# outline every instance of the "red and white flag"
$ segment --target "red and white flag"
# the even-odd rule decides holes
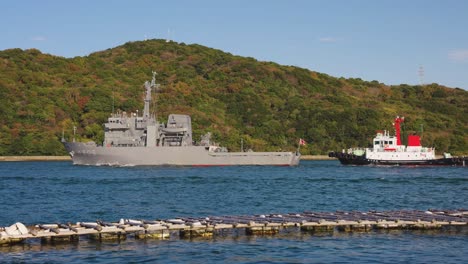
[[[299,141],[299,145],[306,145],[306,141],[304,139],[300,138]]]

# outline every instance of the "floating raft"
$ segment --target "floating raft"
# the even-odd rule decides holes
[[[72,241],[77,241],[83,236],[100,241],[109,240],[125,240],[129,235],[137,239],[153,238],[160,239],[166,239],[175,235],[181,238],[210,237],[231,232],[242,233],[246,235],[269,235],[276,234],[283,230],[297,230],[311,232],[364,232],[382,229],[442,229],[446,227],[454,227],[459,228],[468,227],[468,209],[448,210],[436,210],[432,209],[425,211],[412,210],[390,211],[379,211],[359,212],[355,211],[319,212],[311,212],[280,214],[228,216],[213,216],[201,218],[181,218],[162,220],[140,220],[122,219],[118,222],[82,222],[62,224],[58,223],[50,224],[39,224],[27,227],[23,224],[18,222],[8,227],[0,227],[0,245],[10,245],[30,239],[40,238],[43,242]]]

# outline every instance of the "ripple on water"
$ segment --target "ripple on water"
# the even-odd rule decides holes
[[[337,161],[307,161],[296,167],[265,167],[251,166],[198,168],[184,167],[99,167],[73,166],[67,162],[46,162],[0,163],[0,200],[2,207],[0,226],[7,226],[19,221],[26,223],[41,223],[91,221],[101,219],[107,221],[117,221],[121,218],[144,219],[160,219],[187,216],[199,217],[207,216],[300,212],[307,211],[428,209],[433,208],[450,209],[465,208],[468,203],[468,174],[466,168],[447,167],[422,168],[341,166]],[[404,262],[419,263],[442,262],[463,263],[464,252],[468,245],[465,234],[389,233],[340,234],[326,235],[290,234],[286,236],[216,238],[212,240],[199,240],[139,241],[131,239],[118,243],[94,243],[84,240],[77,244],[54,245],[28,244],[0,249],[0,254],[9,262],[44,263],[113,263],[117,262],[198,263],[216,262],[221,263],[303,263],[311,262],[328,263],[387,263]]]

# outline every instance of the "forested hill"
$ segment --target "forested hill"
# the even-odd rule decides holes
[[[450,88],[435,84],[416,86],[403,85],[388,86],[376,81],[369,82],[358,79],[337,78],[305,69],[237,56],[204,46],[154,40],[129,43],[84,57],[64,58],[42,53],[34,49],[27,50],[15,49],[0,51],[0,155],[59,155],[66,154],[60,142],[63,130],[67,139],[72,139],[73,126],[77,126],[77,140],[93,140],[100,142],[103,137],[103,124],[113,109],[134,112],[143,109],[144,81],[151,79],[151,70],[158,71],[157,79],[162,86],[155,97],[158,117],[163,122],[169,113],[191,114],[195,139],[211,130],[216,141],[234,151],[239,150],[242,137],[245,148],[256,150],[295,150],[299,138],[303,138],[309,143],[300,149],[303,154],[324,154],[331,150],[338,150],[352,146],[368,146],[376,131],[385,129],[393,132],[391,121],[398,115],[405,116],[404,133],[423,132],[423,145],[436,147],[439,153],[446,151],[459,155],[468,153],[468,91]]]

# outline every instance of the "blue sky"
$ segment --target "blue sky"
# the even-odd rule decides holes
[[[254,0],[218,1],[211,0],[185,1],[179,0],[163,1],[139,0],[89,1],[45,0],[41,1],[5,0],[0,2],[0,50],[12,48],[37,48],[43,52],[65,57],[84,56],[94,52],[114,47],[130,41],[158,38],[170,38],[175,41],[190,44],[195,43],[229,52],[236,55],[252,57],[262,61],[272,61],[280,64],[297,66],[339,77],[364,79],[370,81],[375,80],[388,84],[419,84],[422,76],[423,83],[436,83],[468,90],[468,1],[464,0],[340,0],[298,0],[280,1]]]

